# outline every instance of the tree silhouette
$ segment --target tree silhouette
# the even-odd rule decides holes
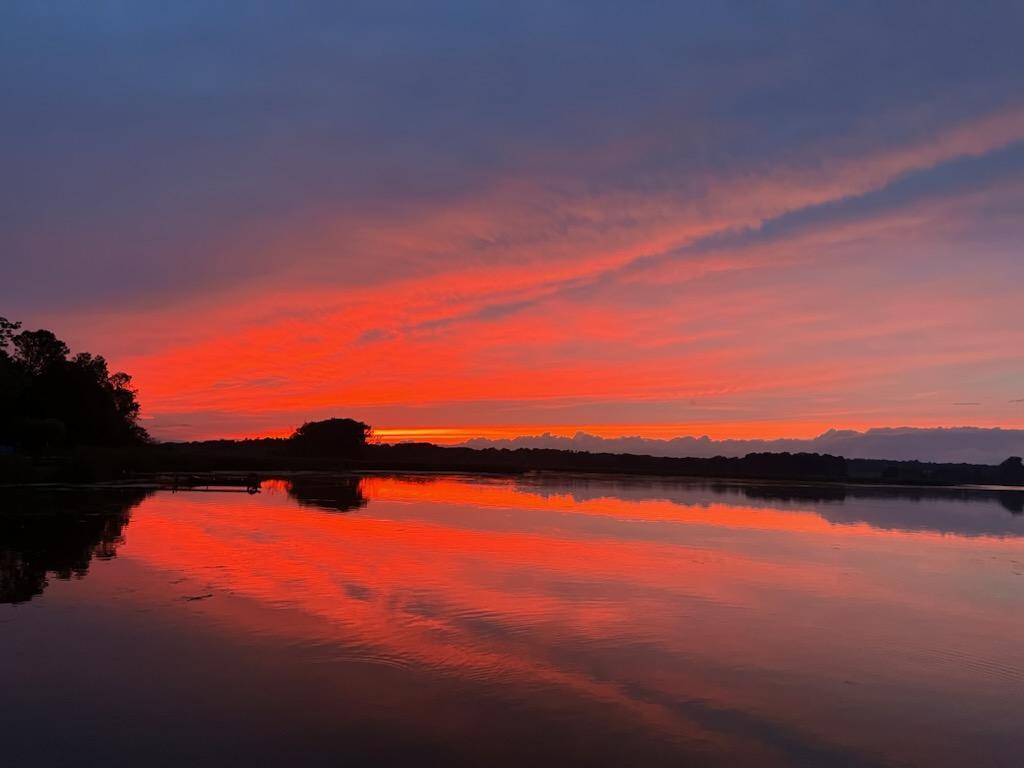
[[[81,445],[129,445],[146,441],[149,435],[138,425],[139,405],[129,375],[121,372],[110,374],[104,357],[84,352],[71,356],[68,346],[49,330],[20,330],[20,324],[0,317],[0,443],[13,443],[30,452],[49,452]]]
[[[1024,482],[1024,460],[1020,457],[1014,456],[1007,459],[999,465],[999,481],[1008,484],[1018,484]]]
[[[303,455],[311,455],[354,458],[362,454],[371,433],[371,427],[365,423],[346,418],[332,418],[325,420],[305,423],[294,432],[289,442],[294,451]]]
[[[70,350],[66,344],[56,337],[54,333],[48,330],[38,330],[36,331],[24,331],[16,335],[12,339],[16,359],[30,376],[39,376],[66,362]]]

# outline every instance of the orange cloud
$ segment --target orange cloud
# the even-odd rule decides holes
[[[861,428],[891,421],[922,425],[949,423],[948,409],[871,400],[861,394],[876,381],[918,376],[906,393],[928,389],[927,373],[943,366],[987,365],[995,379],[1005,380],[1003,354],[1021,338],[1005,320],[1013,312],[1007,305],[986,317],[978,313],[979,300],[1004,302],[1002,289],[972,289],[969,281],[885,284],[893,249],[904,252],[899,261],[927,276],[930,257],[913,253],[932,228],[957,220],[955,202],[930,202],[873,214],[865,219],[823,223],[772,242],[746,244],[672,256],[708,236],[758,224],[776,215],[865,193],[915,169],[996,149],[1024,136],[1022,112],[1010,111],[948,129],[914,145],[828,162],[812,171],[785,168],[761,177],[712,180],[701,198],[676,200],[672,192],[598,194],[538,191],[533,179],[508,179],[480,198],[407,208],[401,218],[337,220],[324,232],[289,232],[269,247],[306,253],[284,283],[245,282],[180,308],[74,320],[83,336],[116,338],[113,362],[135,374],[147,415],[156,425],[192,413],[183,435],[216,436],[203,414],[237,414],[231,434],[283,434],[301,420],[332,412],[356,415],[388,430],[480,427],[481,431],[560,424],[602,434],[640,424],[649,435],[661,424],[691,425],[716,436],[802,436],[836,426]],[[383,272],[371,282],[345,287],[332,276],[332,250],[349,255],[354,247],[368,260],[380,253]],[[988,410],[975,423],[1010,423],[1004,410]],[[314,285],[303,264],[317,264],[327,278]],[[246,417],[265,415],[246,430]],[[478,415],[492,402],[491,419]],[[986,338],[985,352],[971,341]],[[858,284],[874,294],[857,296]]]

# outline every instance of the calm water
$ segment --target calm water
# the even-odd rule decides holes
[[[0,740],[5,765],[470,764],[1020,766],[1024,751],[1024,519],[1018,493],[954,492],[919,496],[805,487],[730,486],[575,478],[534,480],[381,478],[269,481],[261,494],[84,490],[0,496]]]

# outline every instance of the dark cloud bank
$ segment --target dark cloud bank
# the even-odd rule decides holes
[[[673,457],[742,456],[753,451],[826,453],[853,458],[996,464],[1013,455],[1024,455],[1024,430],[966,427],[953,428],[876,428],[861,432],[850,430],[830,430],[812,439],[742,440],[713,440],[706,436],[699,437],[685,436],[666,440],[637,437],[604,438],[580,432],[570,437],[549,434],[493,440],[478,437],[464,444],[473,448],[549,448],[593,452],[626,453]]]

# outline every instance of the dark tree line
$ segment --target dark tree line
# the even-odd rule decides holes
[[[0,317],[0,444],[14,446],[28,453],[54,453],[81,446],[125,446],[147,442],[149,436],[138,423],[139,405],[128,374],[121,372],[110,373],[104,357],[83,352],[72,355],[68,346],[49,330],[21,330],[21,324]]]
[[[741,457],[687,458],[650,456],[634,454],[591,453],[539,448],[498,449],[492,448],[444,447],[425,443],[405,443],[393,445],[368,445],[366,460],[373,468],[402,470],[439,471],[525,472],[539,470],[545,471],[704,477],[794,480],[809,479],[841,482],[847,478],[846,459],[836,456],[806,453],[752,453]]]
[[[366,440],[371,430],[367,425],[347,418],[305,423],[289,438],[269,438],[239,441],[223,440],[155,445],[151,450],[155,470],[198,471],[221,470],[382,470],[399,471],[517,473],[541,471],[672,476],[678,477],[912,484],[916,485],[993,484],[1024,486],[1024,464],[1015,456],[998,465],[944,464],[857,459],[811,453],[752,453],[742,457],[688,458],[578,452],[554,449],[445,447],[426,443],[377,444]]]

